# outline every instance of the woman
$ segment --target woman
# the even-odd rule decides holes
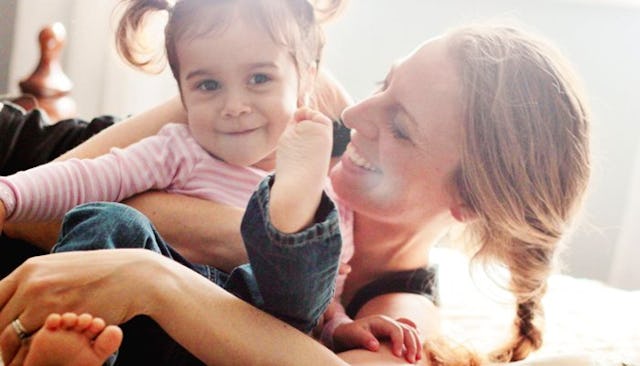
[[[581,201],[589,176],[589,115],[569,69],[555,52],[529,35],[512,28],[496,26],[471,26],[457,29],[425,43],[393,67],[380,91],[343,112],[344,123],[352,129],[351,143],[340,163],[331,172],[333,187],[342,202],[353,209],[355,251],[342,302],[359,317],[377,314],[412,320],[425,338],[425,364],[469,364],[485,357],[452,353],[439,336],[437,310],[429,296],[393,287],[388,275],[429,267],[429,249],[461,222],[469,229],[465,244],[479,264],[503,264],[510,272],[508,287],[517,299],[513,339],[489,357],[494,361],[520,360],[542,345],[542,299],[559,241]],[[14,354],[20,342],[10,323],[17,318],[29,333],[39,328],[49,312],[89,312],[115,325],[142,313],[151,317],[182,345],[207,364],[355,364],[403,364],[385,344],[375,353],[357,349],[340,354],[342,361],[306,337],[237,300],[180,266],[141,250],[54,254],[27,262],[0,283],[0,327],[6,327],[1,338],[4,354]],[[184,296],[167,296],[179,289]],[[86,273],[80,281],[74,273]]]

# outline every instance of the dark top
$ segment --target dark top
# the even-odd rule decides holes
[[[3,100],[4,107],[0,111],[0,175],[6,176],[16,172],[49,162],[115,122],[115,118],[111,116],[103,116],[95,118],[89,122],[78,119],[69,119],[51,124],[46,116],[38,108],[26,113],[22,108]]]
[[[437,280],[437,266],[431,266],[431,267],[390,273],[369,283],[358,290],[353,298],[346,308],[346,312],[349,317],[354,318],[360,309],[370,300],[378,296],[390,293],[411,293],[425,296],[438,306],[439,298]]]

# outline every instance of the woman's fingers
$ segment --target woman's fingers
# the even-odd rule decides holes
[[[15,271],[14,271],[0,281],[0,309],[5,309],[16,290],[18,283],[15,278],[17,276]],[[3,318],[4,312],[0,314],[0,328],[4,328],[9,322],[5,320],[6,316]]]
[[[38,307],[31,306],[28,310],[26,304],[35,299],[41,292],[38,286],[26,286],[23,279],[29,277],[33,267],[32,260],[31,259],[0,281],[0,329],[4,329],[12,323],[16,319],[20,316],[20,323],[26,332],[30,334],[40,328],[44,318],[30,312]]]
[[[0,334],[0,353],[3,359],[4,365],[10,365],[13,360],[20,349],[21,341],[15,332],[11,325],[7,325]]]
[[[28,352],[28,345],[19,347],[18,351],[11,360],[6,363],[5,362],[5,366],[23,366],[24,362],[25,359]]]
[[[119,324],[134,316],[136,310],[132,303],[141,297],[132,295],[139,290],[139,273],[145,273],[144,264],[151,263],[147,257],[151,255],[148,250],[101,250],[50,254],[30,259],[0,282],[0,329],[3,329],[19,316],[24,328],[30,333],[40,328],[50,313],[63,313],[67,311],[80,313],[89,312],[104,319],[110,323]]]

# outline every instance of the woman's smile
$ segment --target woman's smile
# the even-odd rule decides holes
[[[379,170],[372,164],[358,153],[355,147],[351,143],[346,147],[345,156],[348,157],[349,161],[359,167],[372,172],[379,172]]]

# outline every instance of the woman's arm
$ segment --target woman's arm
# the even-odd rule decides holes
[[[108,324],[120,324],[137,315],[145,314],[154,319],[176,340],[208,365],[247,365],[262,364],[285,365],[347,365],[333,353],[305,334],[231,295],[199,274],[169,259],[146,250],[123,249],[96,251],[59,253],[32,258],[0,282],[0,329],[6,329],[0,337],[3,353],[7,355],[19,348],[20,342],[9,324],[18,317],[27,331],[32,332],[40,327],[49,313],[70,311],[79,313],[86,312],[102,317]],[[80,278],[77,273],[85,274]]]
[[[107,128],[76,147],[63,154],[55,160],[67,160],[71,158],[93,158],[108,152],[112,147],[125,147],[146,137],[155,134],[166,124],[171,122],[180,123],[186,123],[186,115],[179,97],[175,97],[151,109],[137,115],[130,117]]]
[[[229,272],[238,265],[249,262],[240,230],[240,223],[245,210],[234,207],[218,204],[210,201],[177,194],[155,191],[150,191],[130,198],[124,202],[145,214],[154,224],[165,240],[175,248],[187,259],[196,263],[205,263]]]
[[[87,312],[103,318],[109,324],[119,324],[144,313],[154,319],[175,339],[207,364],[216,365],[248,364],[311,365],[409,365],[383,345],[378,352],[355,350],[342,353],[338,357],[312,338],[233,296],[190,269],[150,251],[139,249],[121,249],[96,251],[60,253],[32,258],[0,282],[0,329],[5,329],[0,338],[3,354],[10,354],[20,347],[20,342],[9,323],[18,317],[28,332],[33,332],[42,325],[47,315],[53,312]],[[428,336],[438,331],[437,308],[423,296],[407,294],[389,294],[373,299],[363,307],[358,316],[382,312],[393,317],[413,317],[422,333]],[[428,364],[424,358],[420,364]],[[80,278],[77,273],[85,274]]]

